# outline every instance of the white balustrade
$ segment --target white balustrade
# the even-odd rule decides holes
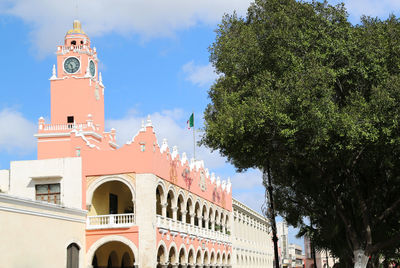
[[[125,228],[133,226],[135,222],[134,219],[134,214],[132,213],[127,213],[125,214],[117,214],[103,215],[89,216],[87,217],[87,221],[86,228],[90,230],[91,229],[99,229],[120,228]]]
[[[51,131],[66,130],[79,129],[83,129],[88,128],[88,125],[85,123],[71,123],[69,124],[44,124],[44,130],[47,131]]]
[[[184,222],[173,220],[174,219],[164,217],[160,215],[157,215],[157,227],[171,231],[188,234],[188,235],[192,235],[200,237],[207,239],[215,240],[230,243],[230,236],[221,232],[207,229],[192,225]]]

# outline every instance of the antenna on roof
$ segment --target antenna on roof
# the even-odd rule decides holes
[[[78,19],[79,17],[79,11],[78,4],[78,0],[74,0],[75,2],[75,19]]]

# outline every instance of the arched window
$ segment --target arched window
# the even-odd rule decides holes
[[[79,268],[79,251],[80,249],[78,245],[74,243],[71,243],[67,248],[67,268]]]
[[[71,45],[75,45],[74,46],[76,45],[76,41],[74,39],[72,42],[71,40]]]
[[[97,256],[95,255],[92,262],[92,267],[95,268],[99,268],[98,265]]]

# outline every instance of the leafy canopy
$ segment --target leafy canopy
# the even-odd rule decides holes
[[[376,254],[382,250],[399,246],[399,224],[400,213],[395,210],[399,204],[400,176],[400,126],[400,20],[392,15],[385,22],[375,18],[363,17],[360,25],[350,25],[344,4],[332,6],[324,2],[300,2],[293,0],[256,0],[249,8],[245,19],[233,14],[224,16],[217,30],[216,40],[210,48],[210,59],[220,76],[209,91],[210,102],[205,112],[205,133],[201,142],[212,149],[217,150],[236,166],[239,171],[249,168],[265,168],[268,160],[271,166],[277,209],[293,225],[302,227],[304,233],[309,226],[302,220],[306,216],[316,224],[312,231],[321,247],[329,247],[338,255],[347,255],[357,249],[363,249],[369,254]]]

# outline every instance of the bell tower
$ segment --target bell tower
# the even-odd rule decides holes
[[[51,123],[46,125],[43,118],[39,118],[39,129],[37,134],[35,135],[38,139],[38,159],[48,158],[74,156],[80,156],[82,150],[112,150],[116,148],[115,139],[115,130],[108,132],[104,132],[104,88],[101,75],[98,71],[98,66],[99,60],[97,56],[96,48],[92,48],[90,38],[82,29],[80,21],[76,20],[73,23],[73,28],[66,33],[64,40],[64,44],[57,47],[57,63],[53,67],[52,75],[50,79],[51,97]]]
[[[84,123],[88,118],[90,114],[95,125],[101,133],[104,129],[104,87],[101,80],[101,75],[98,71],[98,61],[96,49],[91,47],[90,39],[82,29],[80,21],[76,20],[73,23],[73,29],[69,30],[65,36],[64,45],[57,46],[57,69],[53,68],[53,75],[50,79],[51,87],[51,124],[57,124]]]

